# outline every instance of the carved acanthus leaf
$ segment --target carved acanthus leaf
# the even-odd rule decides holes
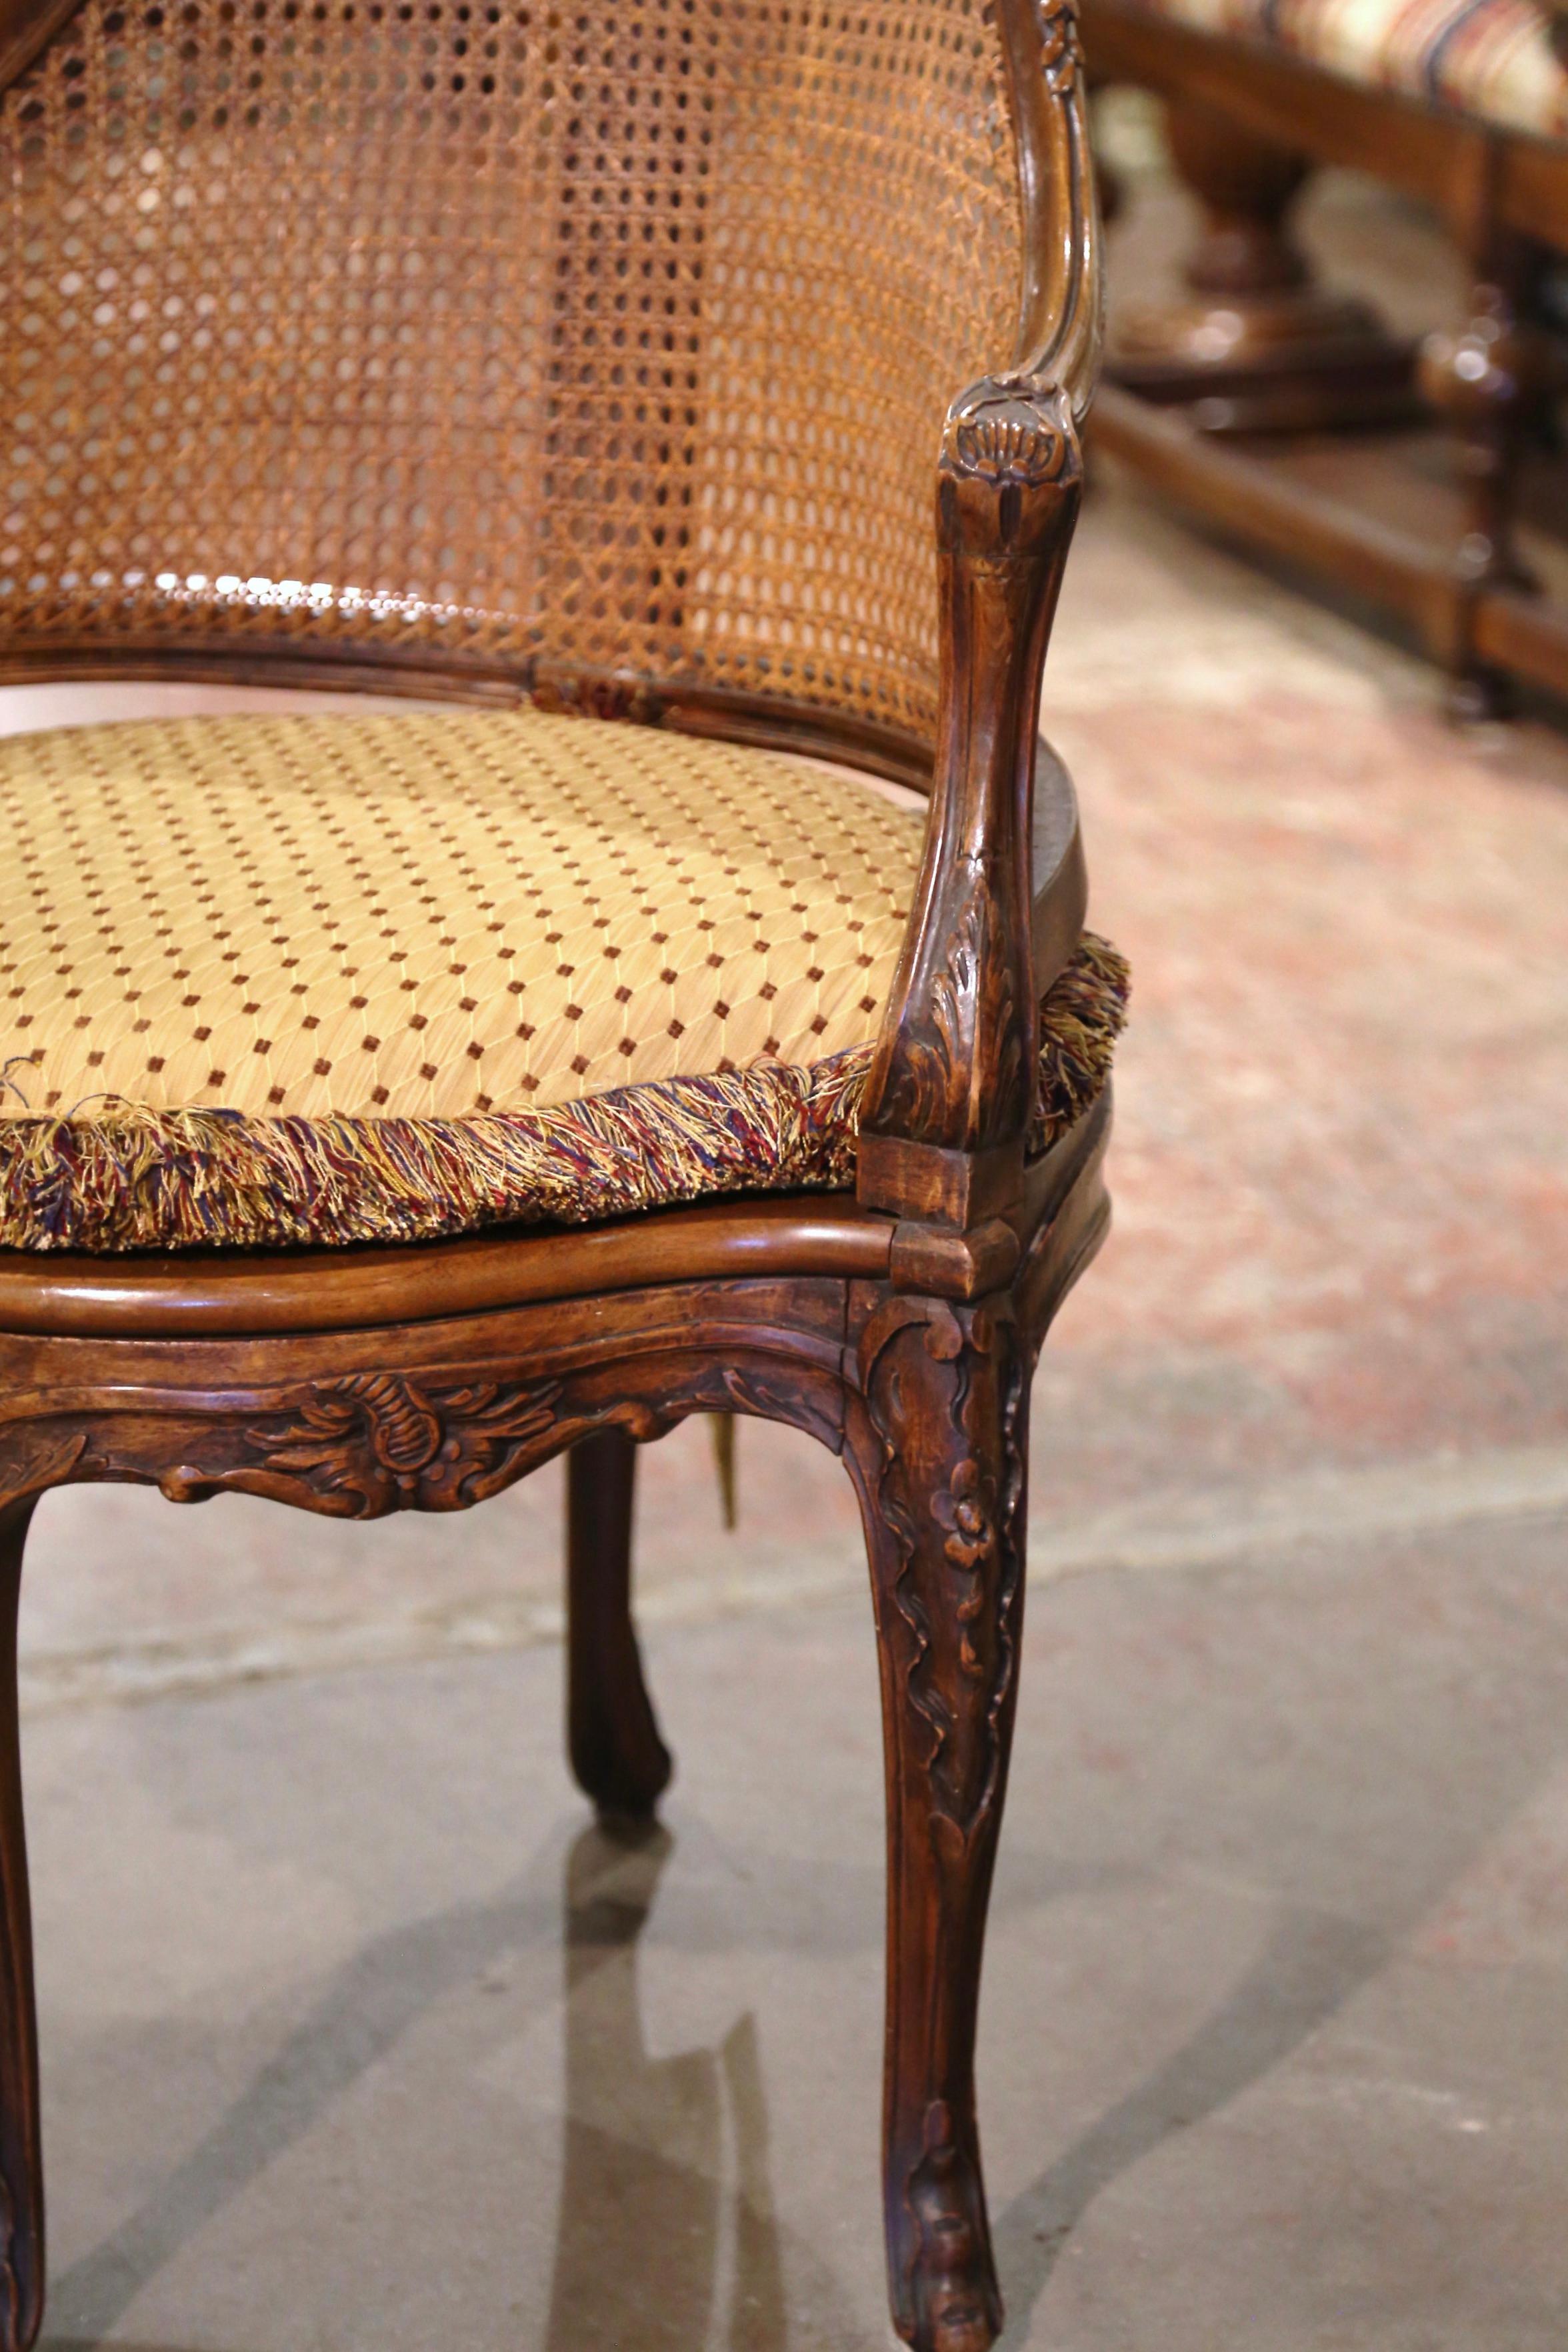
[[[332,1495],[352,1516],[374,1517],[399,1507],[462,1508],[500,1490],[526,1466],[526,1457],[553,1433],[561,1387],[556,1381],[521,1384],[486,1381],[444,1386],[384,1374],[358,1373],[319,1383],[289,1416],[247,1429],[244,1437],[269,1491],[279,1492],[293,1484],[309,1489],[310,1500]]]
[[[21,1432],[14,1429],[0,1435],[0,1509],[66,1481],[79,1462],[86,1446],[85,1433],[64,1433],[47,1425],[40,1430]]]
[[[842,1394],[836,1387],[831,1406],[825,1408],[816,1394],[794,1379],[773,1377],[759,1369],[725,1366],[721,1375],[724,1394],[732,1408],[757,1417],[784,1422],[806,1431],[837,1454],[843,1445]]]
[[[1020,1426],[1026,1370],[1011,1329],[988,1307],[962,1307],[931,1299],[895,1298],[874,1317],[862,1342],[861,1363],[871,1422],[883,1446],[877,1500],[899,1553],[891,1596],[909,1633],[904,1675],[909,1704],[932,1735],[928,1764],[935,1819],[967,1843],[996,1800],[1003,1751],[1002,1719],[1012,1688],[1016,1643],[1014,1622],[1020,1579],[1018,1522],[1024,1475]],[[946,1429],[934,1441],[927,1416],[939,1399],[945,1400]],[[916,1395],[922,1401],[920,1433],[906,1422],[908,1405]],[[914,1458],[916,1434],[926,1450],[923,1461]]]
[[[930,983],[925,1018],[910,1013],[900,1041],[901,1063],[879,1110],[883,1120],[893,1110],[903,1131],[945,1144],[973,1149],[990,1140],[989,1133],[971,1129],[971,1087],[983,1026],[1000,1041],[996,1059],[986,1074],[984,1105],[991,1123],[1012,1115],[1025,1067],[1016,1016],[1017,993],[1005,939],[982,877],[976,874],[963,908],[948,927],[944,960]]]
[[[1077,89],[1083,57],[1075,0],[1036,0],[1041,37],[1041,70],[1048,92],[1055,98],[1068,97]]]

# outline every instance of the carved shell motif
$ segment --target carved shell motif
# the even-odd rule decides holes
[[[366,1429],[373,1454],[381,1465],[400,1477],[412,1477],[435,1459],[443,1441],[443,1423],[426,1400],[405,1382],[385,1375],[352,1375],[334,1384],[339,1396],[355,1400],[363,1409]]]
[[[1070,413],[1064,393],[1020,374],[984,380],[964,394],[949,414],[943,454],[963,472],[998,482],[1035,488],[1061,479],[1074,460],[1075,446]]]

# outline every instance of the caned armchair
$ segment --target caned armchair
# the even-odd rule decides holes
[[[1098,342],[1098,260],[1071,9],[1024,0],[876,0],[849,13],[691,0],[586,0],[568,16],[489,0],[10,0],[0,26],[6,319],[0,677],[206,678],[404,694],[407,709],[90,724],[14,738],[0,753],[0,2344],[30,2345],[43,2308],[42,2182],[13,1654],[23,1538],[37,1496],[68,1480],[142,1480],[178,1502],[237,1489],[331,1515],[468,1507],[569,1447],[569,1749],[580,1782],[606,1814],[646,1818],[669,1775],[631,1627],[628,1548],[635,1448],[695,1411],[773,1416],[840,1453],[858,1492],[870,1559],[885,1723],[889,1879],[884,2211],[895,2325],[921,2352],[976,2352],[999,2328],[971,2074],[981,1948],[1017,1685],[1029,1373],[1051,1313],[1102,1235],[1108,1071],[1126,974],[1090,934],[1071,784],[1037,738],[1041,666],[1081,488],[1078,436]]]

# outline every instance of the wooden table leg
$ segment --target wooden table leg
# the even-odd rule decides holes
[[[1391,337],[1370,305],[1320,284],[1289,227],[1289,215],[1310,171],[1307,160],[1258,137],[1208,105],[1184,97],[1167,101],[1167,131],[1174,169],[1202,206],[1204,228],[1184,268],[1186,292],[1173,300],[1140,305],[1114,322],[1107,373],[1125,388],[1154,402],[1186,405],[1205,431],[1295,430],[1404,418],[1414,413],[1412,346]]]

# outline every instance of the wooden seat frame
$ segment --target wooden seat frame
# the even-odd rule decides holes
[[[506,1233],[405,1248],[121,1259],[0,1254],[0,2347],[31,2346],[44,2307],[43,2200],[27,1894],[16,1709],[16,1609],[27,1519],[43,1491],[69,1481],[136,1480],[185,1503],[235,1489],[337,1517],[468,1507],[569,1447],[570,1756],[581,1784],[607,1814],[647,1817],[670,1771],[643,1682],[628,1601],[634,1449],[694,1411],[757,1413],[808,1432],[842,1456],[858,1494],[870,1561],[884,1713],[889,1848],[884,2206],[891,2305],[898,2331],[921,2352],[981,2352],[1002,2325],[980,2168],[972,2067],[981,1951],[1017,1692],[1030,1372],[1051,1314],[1103,1236],[1106,1096],[1042,1160],[1026,1164],[1040,996],[1071,953],[1084,914],[1083,866],[1068,782],[1037,740],[1041,667],[1080,491],[1079,434],[1099,345],[1098,245],[1071,7],[998,0],[1028,253],[1016,363],[953,400],[935,469],[942,652],[941,709],[924,866],[864,1110],[857,1195],[735,1199],[573,1233]],[[679,690],[646,693],[626,716],[834,755],[919,781],[921,755],[826,712]],[[284,683],[302,675],[297,642],[267,659],[254,646],[140,651],[30,650],[7,659],[10,676],[193,674]],[[0,32],[5,72],[19,71],[65,13],[10,5]],[[495,683],[420,669],[399,681],[414,691],[493,696]],[[353,682],[336,646],[312,682]],[[372,652],[359,682],[385,690],[389,673]]]

